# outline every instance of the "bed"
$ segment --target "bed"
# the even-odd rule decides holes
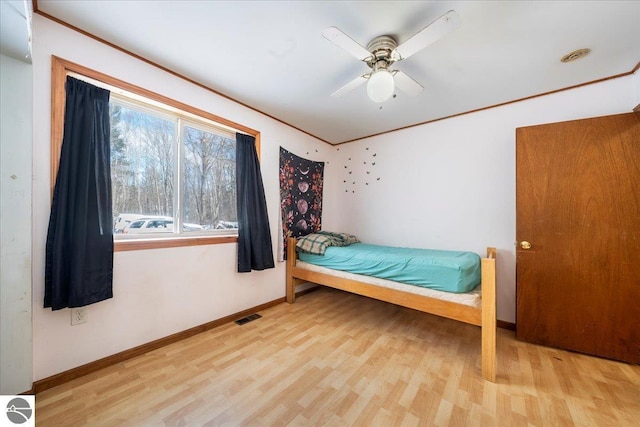
[[[495,383],[496,371],[496,276],[495,272],[496,248],[488,248],[486,257],[480,259],[480,285],[469,292],[453,293],[416,286],[359,274],[355,274],[312,264],[299,260],[295,238],[289,238],[287,244],[286,277],[286,299],[288,303],[295,303],[296,285],[309,282],[338,289],[387,302],[481,327],[481,354],[482,378]]]

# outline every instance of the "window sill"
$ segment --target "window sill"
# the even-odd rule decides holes
[[[236,243],[238,239],[237,236],[200,236],[198,237],[179,237],[157,238],[138,239],[114,240],[114,252],[168,248],[188,246],[208,245],[217,244]]]

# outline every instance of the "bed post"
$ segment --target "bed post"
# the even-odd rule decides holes
[[[296,238],[289,237],[287,241],[287,249],[286,272],[286,301],[291,304],[295,302],[295,283],[294,279],[292,275],[293,267],[295,266],[297,255],[295,248],[296,248]]]
[[[482,347],[481,351],[482,357],[482,377],[488,381],[495,382],[496,376],[496,274],[496,248],[487,248],[487,258],[482,258],[482,312],[481,321]]]

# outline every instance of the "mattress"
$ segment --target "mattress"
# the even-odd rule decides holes
[[[369,276],[359,275],[342,271],[338,271],[297,260],[296,266],[303,269],[331,275],[347,279],[355,280],[369,284],[434,298],[480,309],[482,304],[481,295],[481,285],[479,285],[471,291],[467,293],[455,293],[440,291],[424,287],[416,286],[373,277]]]
[[[439,291],[454,293],[468,293],[481,283],[481,261],[479,255],[472,252],[403,248],[356,243],[345,247],[328,247],[323,256],[304,253],[298,254],[300,260],[307,263],[336,270],[427,288]]]

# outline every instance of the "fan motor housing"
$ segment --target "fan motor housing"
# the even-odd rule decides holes
[[[372,69],[376,70],[386,68],[390,66],[395,61],[392,57],[392,52],[397,46],[397,42],[390,36],[385,35],[374,38],[367,46],[367,50],[372,53],[372,58],[367,63]]]

